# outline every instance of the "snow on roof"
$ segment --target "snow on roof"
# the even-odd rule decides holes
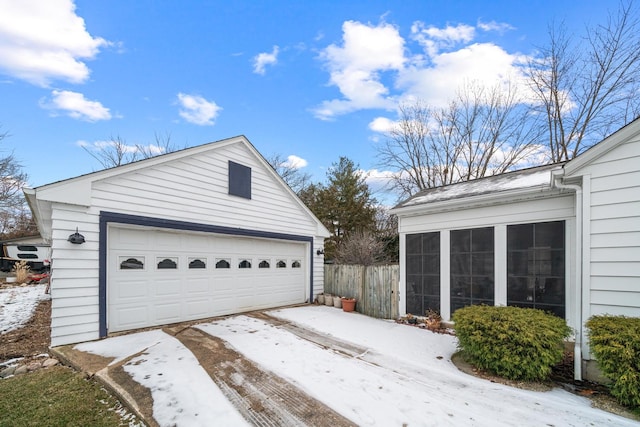
[[[462,198],[479,195],[519,189],[530,189],[539,188],[542,190],[550,187],[551,177],[551,170],[561,167],[561,164],[548,165],[521,170],[459,183],[423,190],[412,197],[395,207],[398,208]]]

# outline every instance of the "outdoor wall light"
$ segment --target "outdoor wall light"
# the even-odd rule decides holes
[[[78,228],[76,228],[76,232],[68,237],[67,241],[73,244],[81,244],[85,243],[85,237],[81,234],[78,232]]]
[[[318,249],[316,253],[318,256],[319,256],[324,254],[324,250],[322,250]]]

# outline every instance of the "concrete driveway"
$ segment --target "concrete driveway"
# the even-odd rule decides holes
[[[114,391],[150,425],[169,425],[344,426],[351,425],[414,426],[471,425],[482,426],[511,425],[530,426],[638,426],[636,422],[591,407],[589,400],[558,389],[539,392],[516,389],[461,373],[449,360],[456,348],[456,338],[324,306],[304,306],[223,318],[206,322],[133,333],[95,342],[55,348],[58,355],[80,369],[95,375]]]

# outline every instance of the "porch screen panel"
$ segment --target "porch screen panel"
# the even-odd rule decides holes
[[[440,313],[440,233],[435,231],[430,233],[410,234],[406,236],[406,312],[423,317],[429,309]]]
[[[513,225],[507,227],[507,305],[534,308],[549,311],[560,317],[565,318],[565,221],[560,221],[550,222]]]
[[[494,227],[488,227],[475,229],[455,230],[451,231],[450,236],[451,246],[450,250],[451,304],[451,313],[464,306],[481,304],[494,305],[495,286],[494,277]]]

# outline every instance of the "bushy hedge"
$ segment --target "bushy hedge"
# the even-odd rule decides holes
[[[640,408],[640,318],[632,318],[621,316],[593,316],[586,322],[590,344],[591,351],[595,356],[603,375],[612,381],[611,394],[622,404],[632,407]]]
[[[554,366],[563,359],[563,341],[570,335],[571,330],[563,319],[536,309],[512,307],[475,305],[456,310],[453,316],[458,345],[469,362],[477,367],[494,373],[507,379],[534,381],[548,378]]]

